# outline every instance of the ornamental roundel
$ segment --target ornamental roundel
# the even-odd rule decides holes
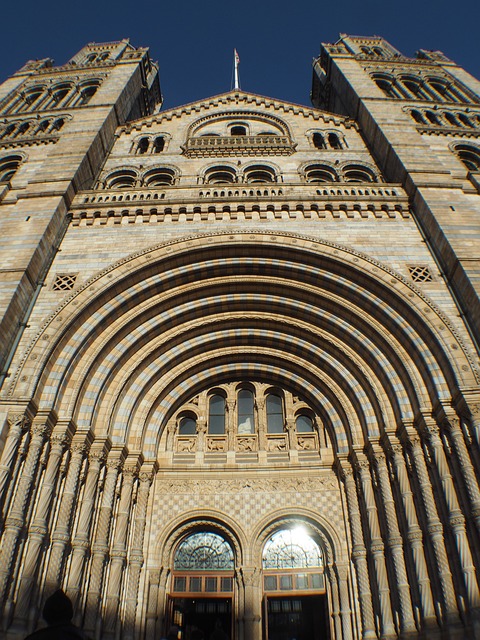
[[[179,545],[175,554],[174,565],[174,570],[191,571],[233,570],[234,566],[234,558],[233,551],[229,544],[218,534],[210,532],[197,532],[184,539]]]
[[[265,545],[263,556],[263,569],[289,569],[323,567],[323,556],[320,547],[305,530],[301,525],[290,529],[285,529],[278,531],[272,535]]]

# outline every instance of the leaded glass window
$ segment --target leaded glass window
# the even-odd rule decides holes
[[[298,527],[278,531],[268,540],[265,546],[263,556],[263,569],[286,569],[323,567],[323,559],[321,549],[303,527],[299,526]]]
[[[238,396],[238,434],[253,433],[254,431],[254,398],[252,392],[244,389],[239,391]]]
[[[284,429],[283,408],[282,397],[273,394],[269,394],[266,401],[267,417],[267,429],[268,433],[283,433]]]
[[[208,430],[210,434],[215,434],[219,435],[225,433],[225,399],[219,395],[214,395],[210,397],[209,408],[209,421]]]
[[[176,552],[174,562],[174,566],[175,570],[194,571],[231,570],[234,568],[234,560],[233,551],[229,544],[219,535],[211,532],[198,532],[189,536],[180,543]]]

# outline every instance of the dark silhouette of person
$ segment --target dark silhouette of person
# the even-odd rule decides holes
[[[220,619],[215,620],[215,626],[213,631],[210,636],[209,640],[229,640],[229,638],[227,634],[223,629],[222,624]]]
[[[47,626],[36,631],[25,638],[25,640],[86,640],[86,637],[82,630],[72,624],[73,612],[73,607],[70,599],[60,588],[48,598],[45,603],[42,614]]]

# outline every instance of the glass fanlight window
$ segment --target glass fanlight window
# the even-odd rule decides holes
[[[291,529],[285,529],[278,531],[269,539],[265,545],[263,555],[263,569],[280,569],[317,568],[323,566],[323,557],[322,552],[319,546],[308,533],[303,526],[299,525]]]
[[[233,551],[229,544],[220,535],[210,532],[197,532],[184,539],[177,548],[174,561],[174,569],[182,571],[202,571],[225,570],[233,570],[234,566],[234,558]]]

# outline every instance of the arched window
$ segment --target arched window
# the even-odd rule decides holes
[[[219,535],[215,533],[203,531],[194,533],[183,540],[179,545],[175,553],[174,562],[174,569],[182,571],[205,571],[232,570],[234,567],[234,555],[231,546]]]
[[[313,422],[310,416],[303,414],[299,414],[296,419],[296,428],[297,432],[302,433],[310,433],[314,431],[314,427]]]
[[[53,90],[52,95],[52,97],[54,104],[58,105],[68,94],[71,89],[72,88],[68,85],[64,85],[57,87]]]
[[[137,153],[140,154],[144,154],[148,151],[149,143],[149,139],[145,137],[139,140],[137,146]]]
[[[180,435],[196,435],[197,424],[195,419],[191,416],[185,416],[180,419],[178,431]]]
[[[29,131],[31,123],[29,122],[23,122],[18,128],[16,134],[15,132],[15,137],[22,136],[26,134]]]
[[[126,188],[131,188],[135,186],[136,178],[135,172],[128,170],[124,170],[122,171],[118,171],[113,173],[107,178],[106,182],[107,188],[121,189]]]
[[[1,134],[0,137],[0,139],[7,137],[11,135],[15,129],[17,125],[15,124],[11,124],[7,126]]]
[[[254,422],[254,397],[252,391],[245,389],[243,389],[238,392],[237,399],[237,432],[240,434],[253,433],[255,429]]]
[[[88,84],[83,86],[80,90],[80,97],[75,106],[82,106],[87,104],[95,94],[98,88],[98,84],[97,83],[93,84]]]
[[[413,110],[410,112],[412,117],[415,121],[416,122],[420,124],[424,124],[426,123],[424,118],[422,114],[418,111],[417,110]]]
[[[475,172],[480,171],[480,149],[466,145],[459,145],[455,147],[455,151],[459,158],[468,169]]]
[[[211,184],[234,183],[236,180],[236,176],[235,172],[232,168],[225,166],[219,166],[211,169],[206,173],[205,178],[205,183]]]
[[[448,123],[455,127],[461,126],[454,114],[448,112],[443,114]]]
[[[14,155],[8,156],[0,160],[0,183],[9,183],[16,172],[22,160],[21,156]]]
[[[39,88],[36,88],[29,91],[25,96],[25,103],[23,107],[19,109],[19,111],[24,110],[28,110],[30,111],[39,106],[41,99],[43,95],[43,89]]]
[[[144,186],[150,187],[172,185],[174,184],[175,174],[173,170],[166,168],[160,168],[149,171],[145,176],[144,181]]]
[[[284,529],[276,532],[266,543],[264,548],[262,564],[264,569],[281,569],[318,568],[324,565],[322,552],[319,546],[300,523],[291,529]]]
[[[275,394],[269,394],[266,400],[267,422],[267,433],[283,433],[284,429],[283,404],[282,398]]]
[[[257,165],[246,168],[244,176],[245,182],[253,184],[256,183],[268,183],[275,182],[275,174],[273,170],[269,167],[261,165]]]
[[[349,182],[374,182],[375,178],[374,174],[367,168],[360,165],[348,165],[344,167],[343,172],[344,181]]]
[[[315,148],[320,149],[325,149],[326,147],[325,141],[323,136],[320,132],[315,132],[312,138]]]
[[[339,136],[335,133],[329,133],[328,136],[328,142],[329,146],[333,149],[342,149],[342,145],[340,141]]]
[[[154,139],[153,148],[153,153],[156,153],[154,154],[160,153],[164,150],[165,146],[165,139],[163,136],[159,136]]]
[[[373,79],[377,85],[384,93],[387,97],[396,98],[403,98],[402,94],[396,89],[393,78],[384,76],[373,76]]]
[[[474,125],[466,115],[462,113],[461,113],[457,115],[459,119],[463,124],[464,125],[468,127],[473,127]]]
[[[378,47],[373,47],[373,52],[379,57],[385,57],[385,53],[383,49],[382,48],[377,46]]]
[[[437,116],[431,111],[426,111],[425,116],[426,114],[426,117],[430,123],[435,125],[439,125],[441,124]]]
[[[210,397],[209,404],[209,415],[208,432],[213,435],[225,434],[225,400],[223,396],[216,394]]]
[[[305,168],[305,177],[307,182],[312,183],[318,183],[333,182],[337,180],[337,175],[335,171],[331,168],[327,166],[323,165],[310,165]]]
[[[237,126],[232,126],[230,130],[230,134],[233,136],[243,136],[247,135],[247,130],[245,126],[241,125],[235,125]]]
[[[64,118],[60,118],[56,120],[55,121],[52,126],[52,130],[59,130],[63,127],[65,123],[65,119]]]

